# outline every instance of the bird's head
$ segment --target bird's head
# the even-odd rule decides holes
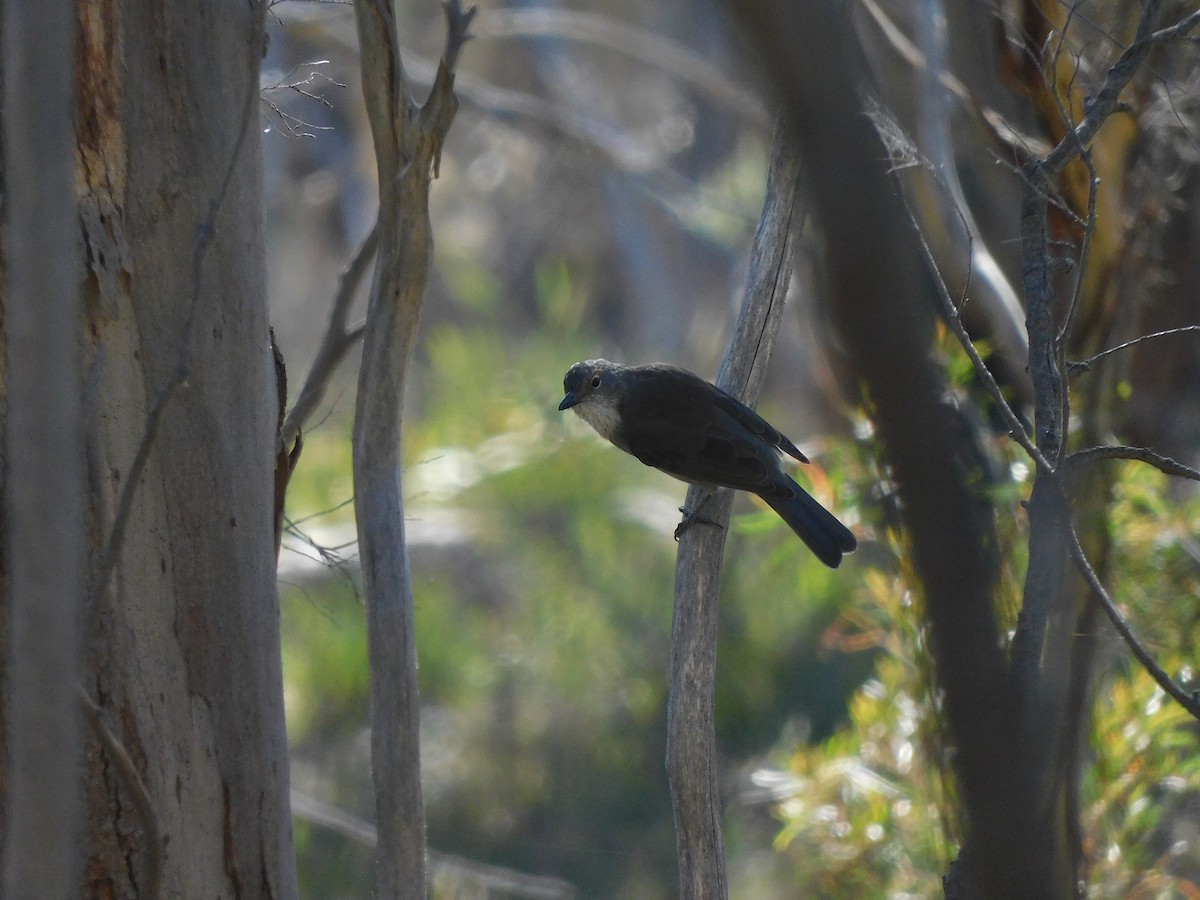
[[[585,421],[604,437],[611,439],[619,423],[618,400],[622,385],[623,366],[601,359],[594,359],[575,363],[564,376],[564,397],[559,406],[560,410],[574,409]]]
[[[621,366],[603,359],[594,359],[579,362],[570,367],[564,378],[564,389],[565,395],[559,406],[559,410],[566,410],[580,405],[615,400],[619,387]]]

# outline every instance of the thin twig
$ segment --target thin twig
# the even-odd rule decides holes
[[[1104,350],[1085,360],[1077,362],[1073,362],[1068,365],[1068,377],[1088,371],[1092,365],[1100,359],[1108,355],[1128,348],[1149,340],[1177,334],[1195,332],[1200,331],[1200,325],[1188,325],[1143,335],[1108,349]]]
[[[1080,307],[1083,289],[1096,221],[1096,212],[1099,178],[1089,149],[1081,149],[1080,156],[1089,174],[1087,211],[1083,221],[1083,233],[1075,268],[1077,275],[1068,308],[1058,335],[1059,350],[1064,347],[1071,333],[1077,313]]]
[[[294,442],[323,399],[336,369],[347,353],[362,336],[363,330],[361,325],[351,328],[347,326],[349,310],[378,247],[378,225],[372,228],[341,276],[320,348],[310,368],[298,397],[286,418],[279,437],[279,449],[287,448]]]
[[[1076,2],[1070,4],[1066,18],[1061,26],[1057,30],[1058,38],[1049,68],[1052,73],[1057,73],[1059,63],[1062,53],[1066,46],[1067,34],[1080,8],[1080,4]],[[1073,85],[1081,67],[1080,54],[1075,54],[1075,63],[1070,80],[1067,86],[1068,102],[1070,98],[1070,90]],[[1062,103],[1056,87],[1052,92],[1061,109]],[[1047,41],[1053,38],[1053,32],[1047,36]],[[1063,121],[1069,121],[1069,118],[1064,115]]]
[[[512,869],[485,864],[462,857],[430,850],[429,858],[435,872],[434,881],[442,874],[464,886],[476,886],[487,896],[501,896],[531,900],[570,900],[578,895],[576,888],[568,882],[556,878],[532,875]],[[372,822],[353,813],[292,788],[291,806],[294,817],[330,831],[368,848],[376,848],[378,844],[378,830]]]
[[[135,764],[122,743],[105,722],[103,710],[88,694],[81,685],[76,684],[77,694],[89,721],[107,756],[115,765],[120,780],[131,796],[142,826],[145,841],[144,856],[144,872],[139,885],[139,895],[154,900],[160,896],[165,844],[161,824],[148,791]]]
[[[702,54],[608,15],[551,8],[486,9],[479,16],[472,33],[479,38],[531,38],[551,36],[587,44],[624,55],[669,74],[674,78],[703,92],[729,110],[759,126],[768,126],[770,119],[759,95],[732,81],[726,71]]]
[[[944,319],[970,359],[977,375],[1008,426],[1010,435],[1026,452],[1040,470],[1052,475],[1054,468],[1026,433],[1023,424],[1004,396],[1002,390],[976,348],[960,317],[958,309],[940,272],[932,251],[922,232],[916,216],[907,199],[901,191],[901,199],[920,247],[931,272],[935,275],[933,279],[942,308]]]
[[[1186,36],[1191,31],[1200,23],[1200,10],[1189,15],[1179,22],[1172,26],[1164,27],[1145,38],[1146,43],[1159,43]]]
[[[1165,0],[1147,0],[1141,14],[1134,40],[1111,67],[1099,91],[1087,102],[1083,119],[1067,133],[1044,161],[1043,168],[1047,176],[1057,174],[1089,144],[1101,126],[1118,107],[1121,93],[1141,67],[1153,46],[1158,42],[1151,27]],[[1179,26],[1188,23],[1186,18]]]
[[[263,104],[277,116],[287,136],[292,138],[315,137],[311,132],[302,131],[302,128],[310,128],[316,131],[329,131],[334,130],[333,126],[321,126],[285,112],[278,104],[263,97]]]
[[[1144,462],[1169,475],[1200,481],[1200,471],[1147,448],[1120,445],[1094,447],[1074,452],[1067,459],[1068,463],[1074,465],[1102,459],[1128,459]]]
[[[1195,692],[1189,692],[1170,677],[1158,664],[1133,632],[1127,621],[1117,608],[1111,596],[1100,580],[1086,556],[1072,522],[1068,522],[1068,526],[1072,555],[1078,569],[1099,601],[1106,614],[1133,654],[1164,692],[1173,698],[1193,717],[1200,720],[1200,699]]]

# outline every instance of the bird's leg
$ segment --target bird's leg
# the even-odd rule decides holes
[[[678,542],[683,534],[694,524],[703,524],[712,526],[716,528],[724,528],[719,522],[700,516],[701,511],[711,498],[716,495],[716,490],[709,490],[693,510],[689,511],[685,506],[678,509],[684,515],[674,532],[674,538]]]

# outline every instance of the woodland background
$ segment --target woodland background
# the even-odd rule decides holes
[[[760,74],[728,11],[715,4],[483,7],[457,81],[463,103],[433,192],[436,265],[422,322],[405,448],[423,699],[423,760],[432,848],[567,880],[586,896],[671,897],[674,865],[670,809],[662,763],[670,585],[680,487],[613,451],[555,410],[561,371],[577,358],[666,359],[712,376],[727,332],[762,194],[772,117]],[[894,507],[867,417],[855,411],[822,303],[821,241],[805,228],[789,312],[767,384],[766,414],[804,442],[816,493],[853,523],[864,545],[837,573],[824,570],[763,510],[741,500],[728,554],[721,604],[717,714],[733,896],[935,896],[960,834],[949,803],[935,690]],[[354,588],[345,431],[350,402],[342,398],[310,435],[289,498],[290,532],[281,564],[294,789],[369,817],[361,620]],[[373,217],[356,103],[350,13],[326,5],[281,4],[272,58],[279,82],[304,81],[333,107],[284,91],[271,95],[290,118],[268,120],[272,178],[287,179],[271,197],[273,322],[289,357],[311,347],[340,266]],[[1186,895],[1196,870],[1195,728],[1106,633],[1082,790],[1089,878],[1095,896]],[[1113,216],[1098,222],[1091,267],[1119,284],[1084,312],[1103,345],[1197,320],[1193,247],[1196,77],[1185,44],[1137,90],[1134,114],[1109,127],[1097,152],[1118,154]],[[939,149],[918,143],[924,107],[945,103],[949,150],[977,231],[1012,284],[1019,285],[1020,154],[998,144],[961,97],[931,98],[911,55],[923,32],[919,4],[847,4],[875,74],[870,90],[895,126],[898,173],[920,203],[946,205],[928,175]],[[1103,514],[1115,591],[1166,669],[1187,674],[1196,633],[1197,507],[1191,491],[1138,463],[1118,463]],[[1037,140],[1048,141],[1036,50],[1064,23],[1079,91],[1096,82],[1127,41],[1136,6],[978,3],[948,5],[948,71]],[[1180,335],[1131,351],[1108,377],[1104,420],[1183,462],[1196,462],[1197,338]],[[1002,435],[962,351],[943,333],[938,352],[988,458],[1004,572],[1000,617],[1015,623],[1023,568],[1029,461]],[[315,823],[298,827],[302,874],[331,891],[339,878],[369,878],[368,852]],[[434,10],[412,4],[399,10],[409,69],[431,73],[442,29]],[[933,212],[948,280],[961,279],[966,241]],[[315,566],[311,544],[335,550]],[[302,59],[332,62],[290,71]]]
[[[1200,108],[1194,8],[1184,3],[859,1],[831,5],[855,46],[842,78],[862,110],[817,93],[878,137],[863,156],[888,182],[858,241],[841,241],[823,200],[854,167],[818,171],[807,147],[792,290],[760,409],[814,460],[799,477],[859,535],[860,547],[836,572],[823,568],[767,509],[740,497],[729,536],[720,602],[716,718],[730,895],[752,897],[940,897],[973,820],[956,771],[960,721],[948,709],[925,593],[887,440],[847,334],[839,279],[848,265],[888,278],[868,232],[878,233],[921,274],[882,289],[922,297],[912,317],[930,325],[928,351],[946,418],[927,427],[954,435],[992,588],[985,601],[1007,655],[1029,607],[1031,493],[1038,470],[953,332],[963,322],[1024,428],[1042,414],[1023,309],[1030,268],[1024,229],[1031,160],[1048,155],[1093,106],[1145,15],[1179,32],[1158,38],[1078,160],[1039,185],[1048,207],[1045,253],[1060,364],[1072,401],[1063,446],[1145,448],[1079,458],[1066,483],[1082,546],[1144,648],[1185,693],[1194,691],[1200,591],[1200,501],[1193,490],[1200,445],[1200,334],[1187,330],[1094,356],[1140,336],[1200,323]],[[434,255],[404,399],[403,479],[421,693],[421,764],[434,896],[667,898],[678,894],[671,800],[664,763],[679,485],[618,452],[556,409],[566,368],[583,357],[672,362],[714,377],[732,324],[763,199],[777,109],[799,107],[768,36],[770,4],[594,2],[481,5],[458,63],[459,105],[430,195]],[[279,627],[298,893],[310,897],[370,896],[375,889],[366,620],[355,536],[350,450],[358,350],[352,350],[308,424],[287,492],[278,569]],[[194,230],[217,194],[265,209],[263,259],[270,319],[293,403],[321,341],[343,273],[374,224],[379,189],[361,86],[353,4],[283,0],[269,4],[250,149],[261,143],[261,181],[209,182],[179,226],[178,298],[210,232]],[[1091,897],[1182,897],[1200,895],[1200,771],[1196,722],[1131,656],[1063,552],[1058,628],[1069,689],[1056,785],[1069,878]],[[136,540],[112,588],[121,603],[91,599],[100,639],[85,646],[92,696],[157,802],[184,783],[155,770],[155,743],[131,711],[172,705],[114,684],[139,653],[118,647],[135,580],[156,558]],[[170,885],[187,840],[160,811],[167,851],[157,850],[125,782],[109,774],[84,788],[89,830],[110,811],[112,837],[88,838],[87,879],[130,878],[114,895],[138,897],[136,866],[158,857]],[[183,327],[197,360],[165,420],[149,472],[201,465],[240,440],[226,422],[202,420],[217,449],[195,449],[190,391],[204,391],[209,320],[193,333],[194,305]],[[447,28],[437,4],[404,0],[395,9],[404,65],[421,97],[432,83]],[[102,371],[90,353],[126,360],[107,325],[130,315],[121,278],[92,280],[83,373]],[[164,361],[142,372],[142,398],[100,422],[133,422],[113,456],[131,457],[179,350],[143,322],[140,340],[164,344]],[[191,128],[239,115],[241,69],[208,53],[185,65],[179,83],[220,85]],[[191,641],[229,626],[269,649],[275,634],[200,609],[173,626]],[[242,791],[224,780],[224,823],[195,827],[238,847],[259,847],[228,824]],[[228,371],[223,396],[271,394],[265,355],[251,377]],[[113,221],[101,202],[82,212],[90,272],[104,269],[93,223]],[[115,746],[98,726],[84,741],[87,764],[109,773]],[[92,395],[106,411],[125,364],[109,361]],[[89,533],[104,534],[121,493],[116,475]],[[166,501],[173,535],[208,526]],[[212,669],[258,655],[233,646],[204,659]],[[161,141],[206,160],[165,117]],[[218,875],[253,893],[239,862]],[[112,43],[84,40],[81,55],[119,52]],[[137,506],[130,533],[158,535]],[[99,126],[79,146],[114,147]],[[147,78],[174,71],[145,52]],[[267,402],[247,418],[275,425]],[[83,152],[93,193],[100,164]],[[212,212],[217,245],[231,233]],[[362,319],[364,284],[349,319]]]

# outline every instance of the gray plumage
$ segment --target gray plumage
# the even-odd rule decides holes
[[[605,439],[647,465],[712,492],[723,486],[755,493],[774,509],[825,565],[837,568],[844,554],[857,548],[855,535],[789,477],[782,467],[781,451],[806,464],[808,460],[791,441],[751,409],[713,385],[682,368],[661,364],[626,366],[598,359],[575,363],[564,377],[565,396],[558,409],[572,409]]]

